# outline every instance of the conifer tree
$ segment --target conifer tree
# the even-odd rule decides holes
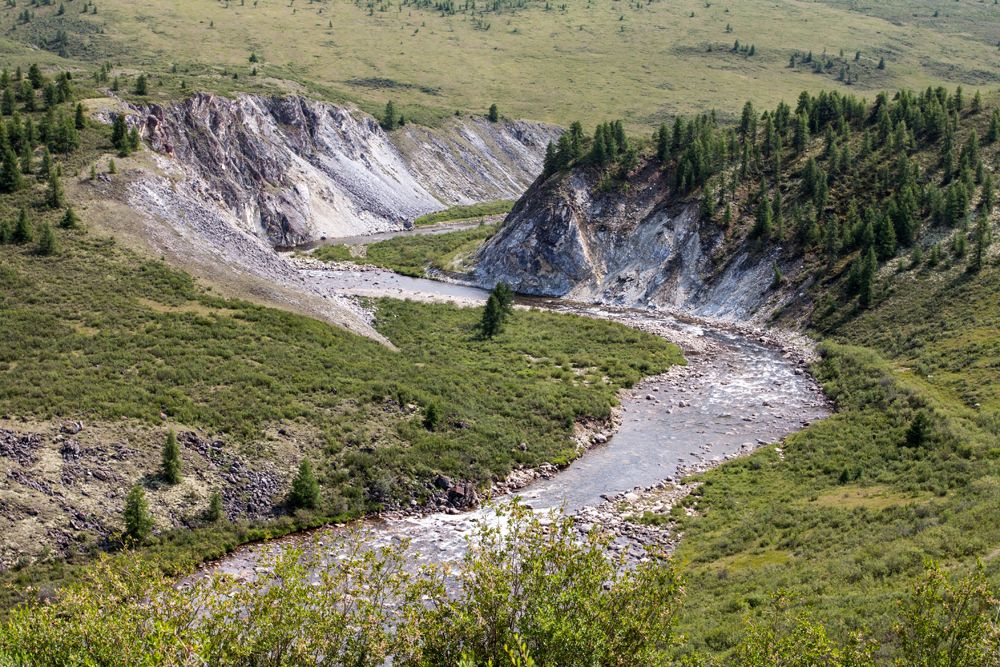
[[[124,114],[117,114],[113,122],[111,142],[114,147],[119,151],[119,155],[123,157],[128,155],[129,146],[128,141],[128,129]]]
[[[50,226],[47,222],[43,222],[40,227],[39,234],[39,240],[37,250],[37,254],[44,256],[49,256],[55,254],[57,250],[57,244],[55,236]]]
[[[74,123],[77,130],[82,130],[86,125],[86,119],[82,103],[78,103],[75,108]]]
[[[970,264],[970,269],[977,272],[981,270],[985,264],[991,239],[991,231],[986,213],[981,213],[978,217],[974,237],[975,246],[972,260]]]
[[[125,530],[123,535],[128,539],[141,544],[151,533],[154,525],[144,490],[140,485],[136,484],[130,490],[125,500],[124,517]]]
[[[398,118],[393,101],[389,100],[386,105],[381,123],[384,130],[389,131],[396,129],[398,122]]]
[[[140,74],[137,78],[135,88],[135,94],[141,96],[146,96],[148,93],[148,85],[147,78],[145,74]]]
[[[21,169],[21,165],[13,148],[8,144],[3,151],[3,155],[2,170],[0,170],[0,192],[7,193],[15,192],[23,187],[23,179]]]
[[[493,123],[499,122],[499,113],[497,105],[495,103],[490,106],[488,114],[488,120]]]
[[[34,236],[32,231],[26,208],[21,208],[16,222],[11,235],[11,242],[18,244],[22,244],[31,242]]]
[[[865,256],[861,269],[859,291],[859,306],[863,309],[867,309],[872,305],[874,294],[874,283],[877,270],[877,260],[875,252],[873,248],[869,248]]]
[[[657,159],[662,163],[666,162],[669,156],[670,150],[670,140],[667,127],[665,123],[660,125],[656,136],[657,154]]]
[[[76,228],[79,223],[79,219],[72,207],[67,207],[65,212],[59,223],[60,227],[67,229],[71,229]]]
[[[311,509],[316,507],[319,501],[319,485],[313,473],[311,464],[308,459],[302,459],[288,497],[288,503],[292,509],[306,508]]]
[[[161,477],[169,484],[177,484],[181,478],[181,463],[180,452],[175,433],[172,429],[168,431],[162,452]]]
[[[224,511],[221,493],[218,491],[213,491],[210,496],[208,507],[205,514],[205,518],[207,522],[212,523],[218,522],[222,518]]]
[[[46,198],[46,202],[49,207],[53,209],[61,208],[65,205],[63,190],[60,180],[55,169],[51,169],[49,174]]]
[[[982,182],[982,191],[980,201],[980,208],[987,214],[991,213],[995,205],[995,193],[992,176],[990,172],[986,172],[983,177]]]

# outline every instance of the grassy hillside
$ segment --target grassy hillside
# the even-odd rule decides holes
[[[189,89],[295,91],[336,100],[356,100],[374,113],[393,98],[408,118],[429,122],[455,111],[483,113],[496,101],[502,114],[566,124],[577,118],[590,123],[621,116],[631,128],[652,128],[669,114],[718,108],[731,114],[733,99],[752,99],[761,106],[792,98],[801,90],[837,87],[842,66],[848,69],[854,90],[865,92],[938,83],[986,85],[997,81],[1000,54],[988,27],[1000,19],[997,5],[969,0],[947,3],[934,18],[930,2],[910,9],[911,3],[802,2],[798,0],[745,0],[738,3],[707,3],[696,0],[627,3],[585,0],[549,4],[541,1],[484,3],[377,2],[256,0],[252,2],[153,1],[106,0],[97,4],[74,0],[37,7],[7,7],[0,10],[0,20],[12,63],[28,55],[16,44],[29,44],[87,63],[115,63],[109,82],[117,75],[126,90],[140,70],[153,75],[152,97],[182,95],[181,80]],[[789,68],[790,57],[811,52],[816,60]],[[733,52],[737,40],[749,50]]]

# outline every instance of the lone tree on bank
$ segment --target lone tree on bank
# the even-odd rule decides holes
[[[499,122],[499,113],[497,105],[495,103],[490,106],[488,114],[488,120],[493,123]]]
[[[136,484],[132,488],[126,498],[124,511],[125,537],[136,542],[142,542],[151,534],[153,526],[153,520],[150,513],[144,490],[140,485]]]
[[[293,481],[288,498],[288,504],[292,509],[305,508],[316,508],[319,498],[319,486],[308,459],[304,459],[300,464],[296,477]]]
[[[175,433],[172,429],[168,432],[162,453],[162,476],[165,481],[170,484],[177,484],[181,478],[181,466],[180,453]]]
[[[501,332],[504,322],[511,313],[514,294],[510,287],[505,283],[501,282],[496,285],[485,305],[479,327],[482,336],[487,339],[491,339]]]

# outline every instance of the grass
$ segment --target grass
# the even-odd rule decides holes
[[[435,234],[394,238],[365,246],[364,254],[353,253],[347,246],[323,246],[315,250],[313,256],[324,261],[351,261],[363,264],[372,264],[414,277],[423,277],[429,268],[447,271],[463,269],[465,260],[472,256],[485,241],[495,233],[496,225],[481,225],[471,229]]]
[[[865,627],[877,637],[892,625],[898,595],[919,576],[926,558],[937,560],[951,571],[966,572],[981,558],[992,581],[1000,581],[1000,523],[1000,430],[998,350],[1000,343],[1000,270],[993,266],[972,277],[962,267],[904,278],[878,307],[828,333],[841,343],[827,343],[817,374],[840,409],[834,416],[787,439],[780,458],[772,447],[703,475],[704,485],[688,503],[699,511],[691,518],[675,512],[685,536],[677,555],[690,563],[686,625],[697,647],[724,654],[739,638],[743,617],[780,590],[791,594],[797,606],[811,611],[840,635]],[[918,409],[932,414],[933,436],[923,447],[905,447],[905,434]],[[758,558],[769,553],[787,553],[788,562],[773,568]]]
[[[471,205],[457,205],[444,210],[426,214],[415,219],[412,223],[416,226],[432,225],[444,222],[460,220],[466,220],[506,214],[510,212],[515,202],[511,200],[497,200],[489,202],[484,202]]]
[[[948,4],[933,18],[930,3],[869,3],[865,8],[845,1],[748,0],[726,4],[688,0],[632,4],[571,1],[559,5],[532,0],[516,11],[505,1],[498,12],[458,8],[454,15],[414,3],[347,2],[289,3],[282,0],[218,4],[193,0],[145,2],[140,13],[130,0],[105,0],[95,15],[80,15],[79,7],[68,4],[65,16],[56,16],[58,4],[33,8],[34,20],[23,26],[16,21],[21,7],[2,9],[0,20],[14,62],[33,57],[23,44],[64,51],[69,59],[89,63],[114,62],[126,92],[139,70],[152,74],[151,101],[171,99],[197,88],[228,94],[243,90],[267,93],[297,92],[338,102],[353,101],[375,114],[392,98],[409,120],[433,124],[456,112],[483,114],[495,102],[504,116],[567,123],[578,119],[590,124],[621,116],[632,129],[650,129],[671,114],[699,112],[716,106],[727,116],[739,112],[736,100],[751,99],[760,107],[795,98],[800,90],[836,87],[839,67],[816,74],[809,67],[787,68],[792,53],[845,54],[859,76],[852,89],[865,94],[884,89],[944,84],[987,85],[1000,61],[991,27],[998,19],[996,5],[965,0]],[[752,57],[730,51],[736,40],[756,47]],[[65,44],[57,45],[59,30],[68,33]],[[862,60],[854,64],[853,54],[860,49]],[[875,68],[884,55],[887,69]]]

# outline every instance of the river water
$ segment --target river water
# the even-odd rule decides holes
[[[590,317],[609,319],[661,336],[681,346],[689,363],[640,383],[622,396],[620,428],[604,443],[590,449],[568,467],[547,479],[539,479],[518,491],[519,498],[537,510],[561,508],[570,515],[602,505],[607,497],[677,478],[680,469],[707,465],[751,451],[760,444],[775,442],[829,413],[828,404],[816,382],[805,370],[800,356],[725,325],[714,325],[667,313],[556,301],[531,300],[528,305]],[[410,540],[409,563],[450,562],[463,554],[467,536],[483,522],[496,518],[491,508],[458,514],[441,513],[403,518],[366,520],[355,525],[375,547]],[[402,276],[383,270],[325,269],[303,268],[304,277],[340,294],[453,301],[463,305],[481,303],[488,293],[472,287]],[[216,570],[248,578],[286,542],[318,538],[292,537],[272,543],[244,546],[211,567]],[[323,542],[331,558],[336,558],[337,530]]]

